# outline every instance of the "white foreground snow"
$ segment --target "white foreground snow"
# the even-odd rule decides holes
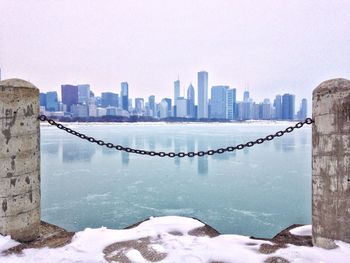
[[[290,245],[286,248],[277,250],[275,253],[267,255],[261,254],[258,251],[260,244],[270,242],[249,239],[248,237],[236,235],[223,235],[213,238],[192,236],[187,234],[191,230],[203,226],[203,224],[195,219],[173,216],[162,217],[152,218],[148,221],[142,223],[138,226],[132,229],[124,230],[111,230],[103,227],[98,229],[89,229],[76,233],[71,243],[63,247],[52,249],[47,248],[37,249],[28,249],[24,250],[22,255],[18,255],[0,256],[0,262],[8,262],[12,263],[23,262],[27,263],[56,262],[64,263],[73,262],[106,262],[104,259],[103,249],[107,246],[116,242],[137,239],[145,237],[156,237],[160,238],[161,242],[157,244],[151,244],[152,248],[161,253],[167,253],[167,257],[162,262],[209,262],[213,261],[228,262],[247,262],[251,263],[262,262],[269,257],[276,256],[280,256],[292,262],[325,262],[350,263],[350,244],[338,241],[336,242],[339,247],[332,250],[326,250],[314,247],[301,247]],[[139,251],[131,249],[125,253],[132,262],[149,262],[144,259]],[[0,235],[0,252],[9,248],[17,245],[17,243],[9,238]],[[291,230],[292,234],[305,235],[310,234],[311,226],[306,226]],[[183,233],[183,236],[168,234],[174,231]]]

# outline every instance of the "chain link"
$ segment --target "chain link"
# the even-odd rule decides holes
[[[290,133],[297,129],[301,128],[305,124],[309,125],[315,122],[311,118],[307,118],[303,121],[299,122],[293,126],[288,127],[284,130],[279,131],[274,134],[268,135],[263,138],[259,138],[254,141],[250,141],[244,144],[239,144],[235,146],[230,146],[226,148],[220,148],[215,150],[211,150],[194,152],[177,152],[179,153],[171,152],[161,152],[149,151],[124,147],[120,145],[115,145],[112,143],[107,143],[102,140],[98,140],[94,138],[66,127],[62,124],[58,123],[44,115],[41,115],[37,118],[41,121],[47,121],[51,125],[55,126],[60,129],[65,131],[80,138],[88,141],[92,143],[95,143],[101,146],[105,146],[111,149],[113,148],[119,151],[124,151],[129,153],[133,153],[143,155],[155,156],[162,157],[168,157],[172,158],[177,157],[181,158],[186,157],[193,157],[197,156],[201,157],[207,155],[222,154],[226,152],[231,152],[237,150],[241,150],[247,147],[251,147],[257,144],[261,144],[266,141],[270,141],[277,137],[280,137],[287,133]]]

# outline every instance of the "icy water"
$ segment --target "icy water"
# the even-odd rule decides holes
[[[123,228],[151,216],[178,215],[197,218],[212,226],[222,233],[250,235],[262,237],[271,237],[282,229],[294,223],[307,224],[311,223],[311,128],[306,127],[269,142],[236,152],[206,157],[175,159],[144,156],[123,153],[93,144],[68,134],[54,127],[41,126],[42,206],[42,219],[73,231],[81,230],[87,227]],[[281,122],[279,123],[209,124],[164,124],[160,123],[142,124],[69,124],[68,126],[93,137],[125,146],[160,151],[194,151],[220,148],[247,142],[288,127],[291,123]]]

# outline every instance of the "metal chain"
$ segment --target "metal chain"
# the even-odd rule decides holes
[[[177,152],[179,153],[171,152],[161,152],[149,151],[124,147],[120,145],[116,145],[112,143],[107,143],[102,140],[97,140],[94,138],[78,132],[72,129],[68,128],[61,124],[56,122],[44,115],[41,115],[37,118],[41,121],[47,121],[51,125],[55,126],[58,128],[78,137],[86,140],[93,143],[96,143],[101,146],[105,146],[108,148],[113,148],[119,151],[124,151],[130,153],[134,153],[142,155],[156,156],[161,157],[170,157],[172,158],[177,157],[181,158],[186,157],[192,157],[199,156],[199,157],[207,155],[222,154],[226,152],[232,152],[236,150],[241,150],[247,147],[251,147],[257,144],[261,144],[267,141],[271,141],[276,137],[280,137],[287,133],[291,133],[294,129],[298,129],[302,127],[305,123],[309,125],[315,122],[310,118],[306,118],[305,120],[287,128],[284,130],[279,131],[274,134],[269,135],[263,138],[260,138],[254,141],[250,141],[244,144],[239,144],[235,146],[231,146],[224,148],[220,148],[215,150],[211,150],[194,152]]]

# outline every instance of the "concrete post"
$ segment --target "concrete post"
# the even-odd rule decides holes
[[[37,118],[39,114],[39,90],[31,84],[25,81],[17,79],[11,79],[0,82],[0,192],[0,234],[5,235],[11,235],[12,238],[21,241],[31,241],[38,237],[40,224],[40,127]]]
[[[321,83],[313,92],[313,118],[315,122],[312,129],[312,232],[314,245],[328,249],[336,247],[334,240],[340,240],[350,243],[350,81],[343,79],[333,79]]]

